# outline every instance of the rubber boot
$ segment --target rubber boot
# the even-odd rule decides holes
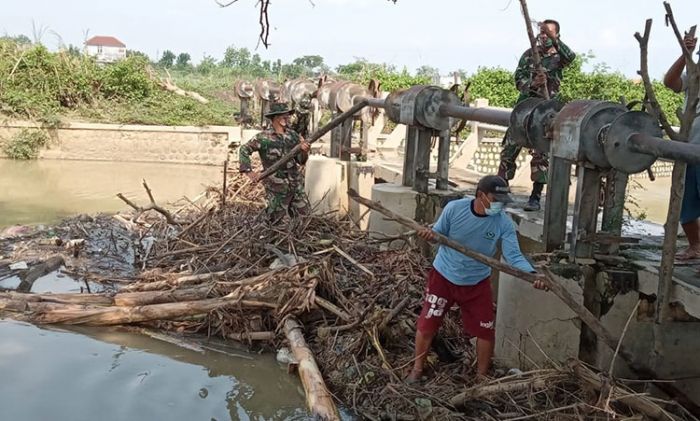
[[[539,211],[541,208],[540,202],[544,184],[536,182],[533,185],[533,189],[528,201],[524,208],[525,211]]]

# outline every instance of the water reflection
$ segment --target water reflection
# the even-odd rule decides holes
[[[17,322],[0,320],[0,404],[3,420],[160,420],[188,420],[307,419],[301,387],[297,379],[287,374],[270,355],[249,355],[237,350],[227,355],[209,350],[198,352],[138,334],[122,332],[112,329],[73,328],[69,331],[45,329]]]

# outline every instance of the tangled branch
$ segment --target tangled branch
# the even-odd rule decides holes
[[[269,32],[270,28],[268,11],[270,0],[258,0],[257,5],[259,9],[259,23],[260,27],[259,42],[261,42],[265,48],[269,48]],[[223,2],[219,0],[214,0],[216,4],[223,8],[238,2],[238,0],[231,0],[227,2]],[[399,0],[387,0],[394,4]],[[308,1],[315,7],[315,3],[311,0]]]
[[[259,23],[260,27],[259,42],[262,42],[265,48],[269,48],[269,41],[268,43],[270,26],[269,23],[268,8],[271,0],[258,0],[257,5],[259,9]],[[238,0],[231,0],[227,2],[222,2],[218,0],[214,0],[218,5],[223,8],[231,5],[238,2]]]

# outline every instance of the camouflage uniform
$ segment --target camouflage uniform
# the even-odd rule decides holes
[[[305,164],[308,158],[308,154],[300,151],[297,156],[273,174],[262,181],[265,187],[267,204],[266,210],[271,222],[279,222],[287,212],[291,217],[296,215],[309,213],[309,205],[304,190],[304,177],[300,167]],[[294,131],[289,129],[283,134],[279,134],[271,129],[260,133],[239,149],[240,171],[244,173],[252,171],[251,162],[251,154],[256,151],[259,153],[264,170],[266,169],[287,153],[300,142],[301,136]]]
[[[570,64],[576,57],[574,52],[559,39],[555,46],[557,50],[553,53],[547,53],[541,54],[541,63],[547,74],[547,86],[550,98],[556,98],[559,92],[564,68]],[[538,88],[532,87],[533,77],[535,73],[531,51],[529,48],[521,57],[514,75],[515,84],[520,93],[517,103],[531,97],[537,97],[541,96]],[[499,175],[509,180],[513,179],[517,168],[516,161],[521,151],[522,147],[515,144],[508,131],[504,137],[499,168]],[[536,183],[547,184],[548,157],[546,153],[530,150],[532,157],[531,164],[531,180]]]
[[[309,126],[311,118],[311,98],[305,95],[297,105],[296,103],[295,110],[294,119],[291,125],[291,128],[305,138],[309,136]]]

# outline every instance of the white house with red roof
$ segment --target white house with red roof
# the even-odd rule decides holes
[[[126,57],[126,45],[115,37],[109,36],[94,36],[85,42],[85,54],[92,56],[94,56],[99,63],[111,63]]]

